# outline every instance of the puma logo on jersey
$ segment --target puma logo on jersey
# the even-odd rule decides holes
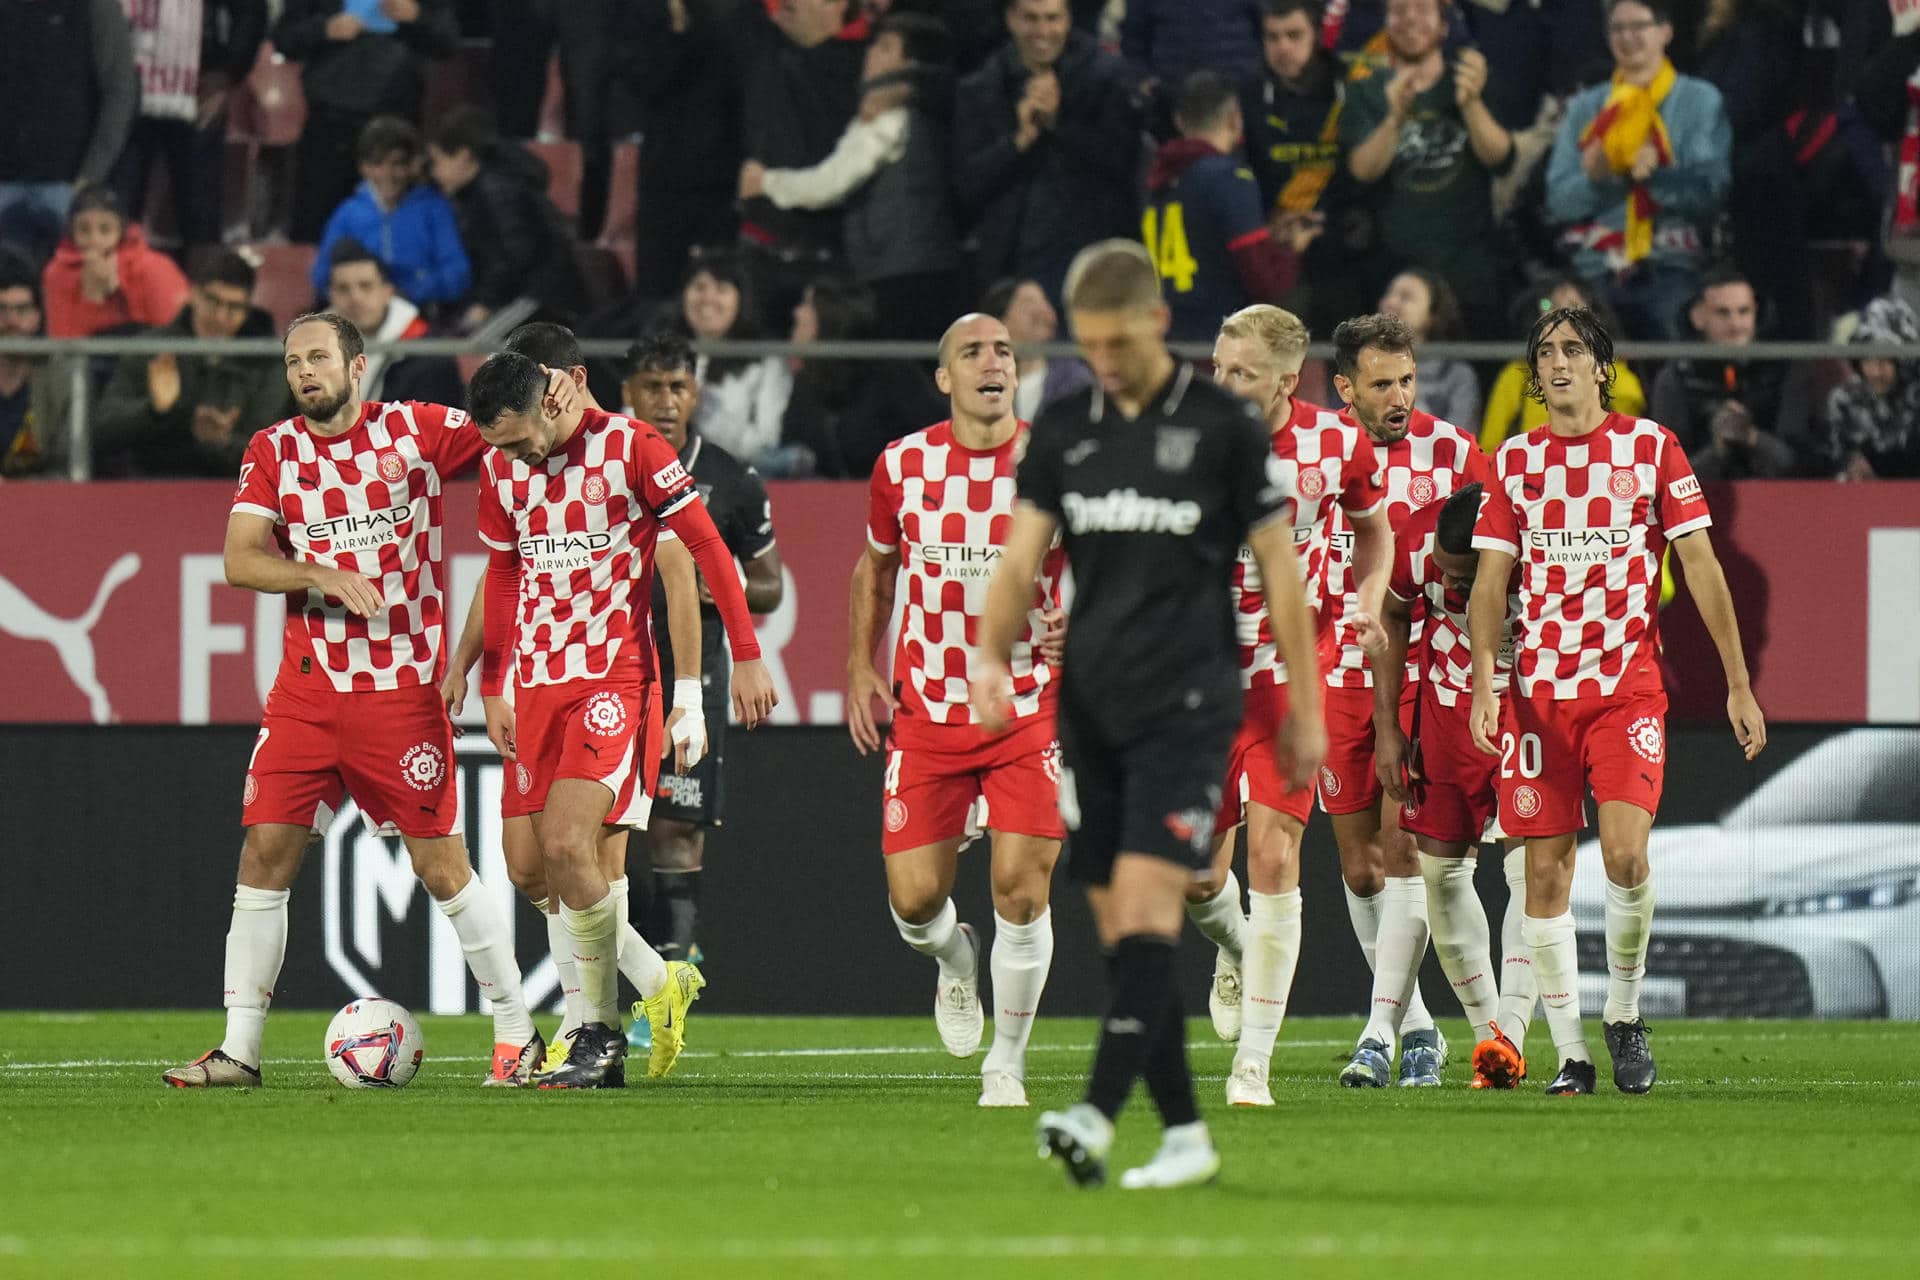
[[[1116,532],[1168,533],[1188,537],[1195,532],[1203,514],[1199,504],[1191,500],[1175,500],[1141,495],[1133,488],[1092,496],[1070,493],[1063,495],[1063,508],[1069,528],[1073,533]]]

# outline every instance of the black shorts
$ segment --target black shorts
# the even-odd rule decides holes
[[[1107,885],[1119,853],[1145,853],[1200,872],[1210,866],[1214,820],[1241,709],[1236,702],[1175,713],[1142,731],[1119,735],[1093,717],[1072,713],[1063,700],[1058,722],[1064,767],[1060,785],[1060,807],[1066,823],[1069,875],[1089,885]]]
[[[717,669],[703,673],[703,711],[708,737],[708,753],[685,775],[675,773],[672,766],[673,750],[669,740],[655,795],[652,817],[709,828],[722,827],[723,771],[724,751],[730,713],[730,664],[723,655]]]

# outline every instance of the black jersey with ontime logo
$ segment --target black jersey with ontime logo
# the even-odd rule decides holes
[[[1230,588],[1231,569],[1249,530],[1288,515],[1272,462],[1270,435],[1255,406],[1181,366],[1136,419],[1128,420],[1097,386],[1048,407],[1036,422],[1017,477],[1018,498],[1057,519],[1073,576],[1074,594],[1061,697],[1117,734],[1128,734],[1171,712],[1238,708],[1241,696]]]
[[[720,536],[732,555],[742,566],[774,550],[775,541],[770,502],[763,480],[755,469],[692,432],[679,454],[682,465],[692,477]],[[717,673],[726,669],[730,660],[725,631],[716,605],[701,603],[701,640],[703,673]],[[656,645],[663,679],[670,685],[674,675],[664,584],[656,573],[652,606]],[[724,704],[725,685],[719,689]]]

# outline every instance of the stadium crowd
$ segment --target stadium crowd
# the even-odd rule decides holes
[[[1920,328],[1920,3],[1904,0],[350,0],[0,0],[0,118],[31,124],[0,135],[0,336],[154,333],[185,340],[273,334],[290,314],[324,300],[381,340],[447,334],[495,341],[530,318],[625,342],[659,328],[693,339],[928,339],[970,306],[1001,316],[1019,343],[1054,340],[1065,267],[1085,245],[1119,234],[1148,242],[1183,339],[1210,339],[1221,317],[1255,301],[1286,305],[1322,336],[1346,316],[1384,309],[1426,340],[1515,340],[1541,312],[1577,299],[1630,339],[1914,341]],[[1686,360],[1621,372],[1619,404],[1672,426],[1706,478],[1920,476],[1920,359],[1817,362]],[[699,431],[771,477],[864,477],[885,445],[942,414],[926,367],[807,357],[701,358]],[[250,433],[291,410],[275,363],[210,353],[94,361],[93,468],[101,476],[231,475]],[[0,475],[63,474],[71,373],[60,362],[0,355]],[[1420,407],[1476,432],[1488,448],[1545,415],[1521,394],[1524,369],[1423,361]],[[369,394],[462,398],[454,361],[385,355]],[[1020,368],[1020,415],[1086,384],[1077,363],[1028,357]],[[594,394],[616,406],[625,369],[594,365]]]

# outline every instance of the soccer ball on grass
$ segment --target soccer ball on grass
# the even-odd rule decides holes
[[[399,1088],[412,1081],[424,1057],[424,1044],[418,1023],[408,1010],[391,1000],[371,996],[348,1003],[332,1019],[326,1032],[324,1048],[328,1067],[340,1084],[352,1089]]]

